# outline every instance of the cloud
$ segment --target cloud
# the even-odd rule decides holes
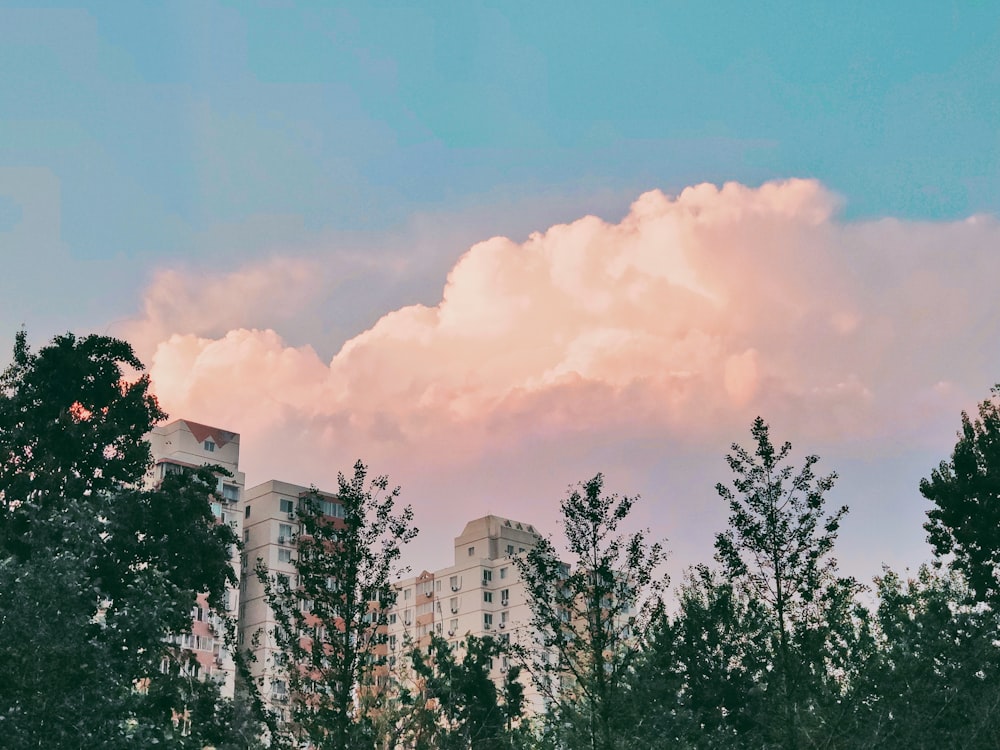
[[[470,467],[527,462],[511,485],[530,495],[527,477],[552,487],[546,472],[566,469],[602,452],[604,442],[638,440],[668,447],[699,442],[716,448],[742,436],[756,413],[781,426],[781,436],[863,452],[875,441],[918,443],[983,396],[1000,369],[993,286],[1000,273],[1000,223],[990,217],[938,224],[886,220],[845,224],[836,218],[839,199],[814,180],[786,180],[752,188],[737,184],[692,186],[674,197],[655,190],[641,195],[617,224],[589,216],[530,235],[523,243],[498,236],[473,245],[450,270],[438,304],[404,306],[387,313],[325,361],[310,346],[291,346],[259,316],[260,300],[272,300],[288,287],[311,289],[309,300],[323,300],[322,272],[309,265],[277,260],[205,281],[179,272],[162,272],[147,291],[146,316],[135,330],[157,342],[150,364],[155,387],[168,411],[241,431],[248,465],[268,476],[328,484],[358,456],[427,486],[444,487],[441,474],[469,477]],[[589,473],[580,466],[576,475],[559,475],[558,488]],[[545,450],[559,455],[560,467],[544,463]],[[511,507],[531,513],[531,500],[522,499]]]

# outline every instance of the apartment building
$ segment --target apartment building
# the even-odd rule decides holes
[[[404,654],[411,646],[426,647],[433,632],[444,638],[457,650],[468,635],[487,636],[527,646],[532,646],[531,614],[524,586],[513,558],[535,547],[540,537],[533,525],[493,515],[469,521],[462,532],[454,541],[454,565],[435,571],[423,571],[417,576],[398,581],[396,585],[398,592],[396,604],[389,614],[388,643],[388,667],[398,673],[405,672]],[[502,657],[493,664],[492,678],[500,682],[508,666],[506,657]],[[538,697],[526,680],[526,697],[536,710],[541,708]]]
[[[264,587],[255,573],[258,561],[273,575],[285,575],[292,586],[298,580],[294,563],[296,556],[296,537],[300,530],[295,518],[302,498],[314,494],[310,488],[276,480],[271,480],[246,490],[244,507],[244,566],[241,580],[242,598],[239,612],[240,642],[253,656],[250,667],[251,673],[260,686],[262,699],[268,708],[279,714],[286,715],[289,695],[282,659],[273,639],[273,633],[276,623],[273,612],[266,602]],[[343,517],[342,506],[333,493],[319,492],[324,513],[334,519]]]
[[[212,511],[219,523],[228,523],[239,538],[242,534],[244,475],[239,469],[239,435],[233,432],[182,419],[154,428],[147,436],[154,462],[145,479],[146,486],[153,486],[169,474],[207,465],[218,465],[230,474],[219,474],[217,493],[220,499],[212,502]],[[235,695],[236,667],[225,642],[223,615],[233,616],[238,610],[240,593],[237,588],[227,589],[223,613],[210,611],[205,595],[199,596],[192,614],[191,631],[178,638],[178,644],[194,653],[198,663],[198,676],[216,681],[223,696],[231,698]],[[234,546],[232,562],[238,581],[241,573],[241,558]]]

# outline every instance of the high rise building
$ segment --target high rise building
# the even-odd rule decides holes
[[[302,498],[314,494],[310,488],[271,479],[247,490],[244,508],[244,571],[241,579],[242,599],[239,612],[240,642],[253,656],[250,666],[251,673],[260,687],[262,699],[267,707],[278,714],[285,714],[289,696],[281,655],[274,642],[273,633],[276,623],[273,612],[266,601],[264,587],[258,579],[255,570],[259,560],[271,575],[287,577],[289,585],[296,585],[297,575],[294,563],[296,556],[296,538],[300,530],[295,518]],[[342,517],[341,505],[333,493],[319,492],[320,499],[326,504],[324,512],[335,518]]]
[[[218,474],[217,499],[212,499],[211,506],[218,523],[229,523],[238,538],[242,537],[244,474],[239,469],[239,434],[182,419],[154,428],[147,436],[154,461],[144,483],[152,487],[169,474],[207,465],[217,465],[226,471]],[[240,593],[238,588],[228,588],[223,606],[224,612],[211,612],[205,595],[200,595],[192,613],[191,631],[178,638],[178,645],[193,652],[198,662],[198,677],[217,681],[223,696],[233,698],[235,691],[236,667],[226,644],[223,617],[235,615],[238,610]],[[241,574],[241,558],[234,547],[232,561],[237,581]]]
[[[405,674],[404,653],[411,647],[427,647],[431,633],[436,633],[458,650],[467,636],[489,637],[531,647],[534,637],[530,624],[531,614],[524,587],[514,559],[536,546],[540,537],[533,525],[493,515],[469,521],[462,532],[454,541],[454,565],[432,572],[424,571],[419,575],[396,582],[398,593],[395,607],[390,610],[388,636],[388,667]],[[501,657],[493,665],[491,677],[500,683],[508,666],[507,657]],[[539,698],[525,678],[526,696],[532,709],[540,709]]]

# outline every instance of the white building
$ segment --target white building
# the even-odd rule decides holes
[[[230,524],[239,539],[242,533],[244,474],[239,469],[239,434],[186,420],[176,420],[155,428],[146,436],[151,446],[153,465],[146,478],[146,486],[152,486],[160,482],[167,474],[208,465],[219,465],[232,476],[220,475],[217,491],[220,501],[212,501],[212,510],[218,522]],[[199,596],[193,612],[191,632],[178,639],[180,645],[191,650],[197,658],[201,677],[215,680],[219,684],[222,696],[234,698],[236,669],[233,659],[225,643],[221,615],[233,616],[238,611],[240,591],[234,587],[226,591],[225,613],[210,612],[205,595]],[[232,561],[237,580],[241,574],[241,559],[234,546]]]
[[[454,542],[454,565],[433,572],[423,571],[420,575],[397,582],[398,595],[395,607],[390,611],[388,637],[388,662],[390,670],[402,670],[401,657],[410,645],[425,647],[432,632],[444,638],[457,650],[468,635],[487,636],[528,646],[532,646],[531,615],[524,588],[514,558],[525,553],[536,545],[540,537],[533,525],[490,515],[469,522]],[[494,663],[492,677],[500,683],[508,664],[505,656]],[[529,707],[540,708],[536,694],[523,674]]]
[[[240,627],[240,642],[254,657],[250,666],[251,673],[258,682],[265,706],[284,715],[289,698],[288,686],[280,656],[272,635],[276,623],[273,612],[266,602],[264,587],[256,575],[256,565],[259,560],[272,575],[285,575],[292,586],[298,580],[294,562],[296,555],[296,536],[300,530],[295,518],[301,498],[314,494],[310,488],[275,480],[271,480],[246,490],[244,510],[244,572],[241,580],[242,596],[239,619]],[[339,501],[331,493],[319,492],[323,502],[329,504],[329,516],[342,517]]]

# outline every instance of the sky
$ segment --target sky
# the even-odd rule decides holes
[[[407,560],[417,569],[450,565],[451,540],[469,520],[490,511],[558,532],[558,503],[570,486],[603,471],[609,491],[641,496],[632,523],[667,541],[675,581],[687,565],[708,561],[727,512],[713,487],[730,479],[724,457],[734,441],[748,446],[750,422],[760,414],[797,457],[819,454],[819,470],[840,475],[829,503],[850,505],[837,553],[844,571],[863,579],[928,560],[918,482],[951,453],[962,409],[972,409],[1000,378],[1000,318],[995,289],[1000,267],[1000,5],[990,2],[538,3],[14,3],[0,4],[0,344],[7,352],[22,325],[36,347],[65,330],[126,337],[146,364],[169,414],[238,431],[249,485],[273,478],[328,488],[359,458],[400,485],[422,531]]]

